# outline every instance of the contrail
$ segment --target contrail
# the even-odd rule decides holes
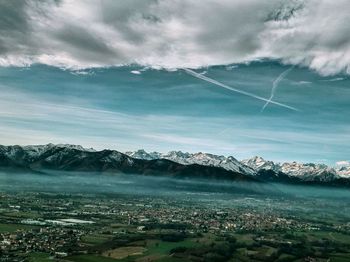
[[[190,69],[184,68],[183,70],[187,73],[195,77],[205,81],[224,88],[250,97],[263,101],[280,106],[286,108],[291,109],[289,110],[299,111],[298,109],[291,106],[289,106],[285,104],[273,101],[274,100],[264,98],[249,92],[244,91],[227,85],[215,80],[208,77],[200,74]]]
[[[268,100],[264,105],[261,110],[262,113],[270,102],[271,103],[272,100],[274,96],[276,90],[280,81],[282,81],[287,74],[295,67],[293,66],[288,69],[282,72],[273,82],[272,88],[271,90],[271,94]]]

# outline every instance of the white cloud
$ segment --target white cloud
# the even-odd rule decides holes
[[[129,72],[133,74],[140,75],[141,73],[141,72],[137,70],[133,70]]]
[[[323,74],[328,75],[344,72],[350,75],[350,2],[346,0],[298,0],[288,1],[278,0],[264,1],[256,0],[236,1],[228,0],[214,1],[180,0],[166,1],[162,0],[126,1],[102,0],[97,2],[92,0],[65,0],[44,2],[36,0],[15,0],[0,2],[0,65],[5,66],[15,65],[24,66],[34,63],[41,63],[54,66],[77,69],[136,63],[148,66],[169,68],[196,67],[218,64],[226,64],[244,62],[262,58],[280,59],[287,63],[307,66]]]
[[[346,78],[340,77],[336,77],[338,78],[334,78],[322,80],[319,81],[326,82],[332,82],[341,81],[345,79]]]
[[[339,161],[335,163],[337,164],[335,165],[340,166],[350,166],[350,162],[348,161]]]

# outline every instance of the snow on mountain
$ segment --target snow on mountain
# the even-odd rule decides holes
[[[338,175],[345,178],[350,178],[350,162],[348,161],[340,161],[336,163],[336,165],[335,169]]]
[[[201,165],[221,167],[227,170],[233,171],[241,173],[250,175],[254,175],[255,171],[251,168],[243,164],[233,157],[231,156],[228,157],[215,155],[201,152],[192,154],[189,153],[177,152],[172,151],[162,157],[166,159],[183,164],[197,164]]]
[[[346,167],[341,167],[336,169],[337,174],[342,177],[346,178],[350,178],[350,166]]]
[[[123,154],[119,152],[115,151],[110,151],[112,152],[108,155],[102,158],[101,161],[108,163],[119,162],[121,162],[123,158]],[[133,163],[132,159],[130,159],[131,164]]]
[[[249,166],[257,171],[262,170],[271,170],[277,173],[281,172],[289,176],[299,177],[300,178],[307,181],[311,180],[315,180],[329,181],[336,178],[340,176],[338,171],[324,164],[302,163],[295,162],[287,163],[289,162],[281,163],[275,163],[271,161],[264,160],[263,158],[255,156],[254,158],[244,160],[241,162]],[[344,173],[348,172],[345,169]]]
[[[50,171],[63,171],[68,172],[72,171],[87,172],[103,172],[119,174],[152,175],[169,176],[173,178],[188,178],[193,177],[203,179],[221,179],[235,181],[257,182],[256,178],[241,173],[233,172],[217,167],[201,165],[184,165],[163,159],[157,159],[156,161],[138,160],[115,150],[104,150],[92,152],[88,149],[69,145],[54,145],[50,144],[41,146],[29,146],[25,147],[19,146],[0,146],[0,168],[5,170],[18,171],[24,170],[28,172],[37,171],[43,172]]]
[[[143,150],[139,150],[134,152],[127,152],[125,153],[131,157],[145,160],[164,159],[170,160],[174,162],[186,165],[195,164],[207,166],[212,166],[219,167],[223,168],[227,170],[241,173],[251,175],[255,175],[255,170],[247,166],[231,156],[228,157],[205,153],[200,152],[196,153],[192,153],[177,151],[171,151],[165,154],[155,152],[149,153]]]
[[[125,152],[125,154],[133,158],[147,160],[152,160],[161,158],[161,154],[157,152],[155,152],[147,153],[145,150],[141,149],[136,151],[131,151]]]
[[[306,181],[312,181],[316,180],[321,181],[329,181],[341,177],[346,177],[350,178],[350,166],[342,167],[335,169],[323,164],[303,163],[293,162],[275,163],[258,156],[240,161],[231,156],[228,157],[205,153],[200,152],[196,153],[192,153],[177,151],[171,151],[165,154],[156,152],[148,153],[142,149],[134,152],[127,152],[125,153],[131,157],[145,160],[166,159],[185,165],[196,164],[208,166],[222,167],[224,169],[241,173],[248,175],[256,175],[261,170],[271,170],[276,173],[283,173],[289,176],[299,178]]]
[[[281,172],[282,172],[290,176],[297,176],[302,178],[305,180],[313,180],[316,178],[319,180],[329,181],[336,178],[338,176],[336,170],[327,166],[328,165],[320,164],[306,163],[306,164],[294,162],[290,163],[283,163],[281,166]]]
[[[52,145],[59,148],[64,148],[75,149],[81,151],[92,152],[96,152],[96,150],[92,148],[85,148],[80,145],[64,144],[55,144],[57,145]]]
[[[50,144],[42,145],[36,145],[18,146],[11,146],[14,147],[18,147],[28,152],[32,152],[33,154],[37,153],[41,153],[47,150],[54,148],[66,148],[73,149],[77,150],[82,151],[94,152],[95,150],[91,148],[85,148],[80,145],[64,144],[56,144],[48,143]]]
[[[56,144],[49,143],[51,144],[41,145],[37,145],[17,146],[19,145],[11,146],[0,146],[0,153],[2,153],[8,157],[10,159],[14,160],[21,159],[24,161],[33,161],[43,155],[47,152],[51,150],[60,149],[74,149],[79,151],[88,152],[95,152],[95,150],[90,148],[90,149],[85,148],[79,145],[61,144]]]
[[[275,174],[284,174],[290,177],[296,177],[304,181],[319,181],[326,182],[341,178],[346,178],[350,179],[350,164],[335,165],[335,169],[323,164],[303,163],[294,162],[287,163],[276,163],[266,160],[261,157],[256,156],[252,158],[240,161],[231,156],[227,157],[220,155],[199,152],[197,153],[192,153],[177,151],[171,151],[165,154],[154,152],[147,152],[144,150],[124,153],[132,158],[127,159],[132,166],[133,158],[145,160],[166,159],[180,164],[187,165],[195,164],[205,166],[219,167],[229,171],[232,171],[247,175],[254,176],[260,174],[260,170],[270,170]],[[84,157],[88,156],[89,152],[97,152],[92,149],[88,149],[78,145],[60,144],[57,145],[51,144],[46,145],[16,146],[0,146],[0,153],[3,157],[2,162],[9,163],[5,161],[12,161],[20,165],[24,163],[33,163],[41,159],[46,159],[46,161],[57,161],[50,158],[60,158],[71,155],[75,157]],[[110,151],[110,153],[101,159],[107,163],[117,163],[124,161],[125,155],[117,151]]]
[[[303,176],[306,174],[313,175],[317,175],[325,171],[329,172],[333,172],[336,173],[334,169],[328,167],[327,165],[321,164],[305,163],[307,164],[295,162],[290,162],[292,163],[284,163],[280,166],[280,170],[284,173],[288,175]]]
[[[261,169],[270,170],[277,172],[279,171],[279,166],[274,163],[274,162],[266,160],[261,157],[257,156],[254,156],[253,158],[242,160],[241,162],[246,165],[252,168],[257,171]]]

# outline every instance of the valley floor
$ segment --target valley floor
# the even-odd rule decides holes
[[[276,198],[236,195],[215,199],[215,195],[208,199],[197,199],[190,195],[180,198],[174,198],[162,196],[144,196],[109,194],[75,194],[46,192],[2,192],[0,196],[0,261],[29,261],[34,262],[57,261],[73,262],[152,261],[350,261],[350,228],[348,206],[340,201],[335,201],[328,205],[321,200],[314,199]]]

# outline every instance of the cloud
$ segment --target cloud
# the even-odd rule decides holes
[[[345,79],[346,78],[340,77],[336,77],[338,78],[334,78],[322,80],[319,81],[328,82],[332,82],[341,81]]]
[[[25,66],[34,63],[39,63],[66,68],[79,69],[136,63],[147,66],[170,68],[196,68],[210,65],[238,63],[264,58],[279,59],[286,63],[306,66],[324,75],[343,73],[350,74],[350,20],[348,14],[350,10],[350,2],[346,0],[333,1],[329,0],[300,0],[286,1],[280,0],[262,1],[258,0],[236,1],[229,0],[215,1],[180,0],[166,1],[162,0],[126,1],[102,0],[98,1],[88,0],[50,0],[46,1],[32,0],[0,1],[0,66]]]
[[[93,100],[88,98],[74,99],[67,94],[67,98],[62,101],[61,92],[56,96],[52,94],[48,95],[43,92],[27,92],[16,90],[15,86],[4,87],[0,85],[3,92],[0,98],[0,127],[1,139],[0,144],[26,144],[65,143],[80,144],[85,147],[92,147],[97,149],[110,148],[124,151],[137,149],[141,147],[149,151],[157,151],[166,152],[172,150],[180,150],[192,152],[200,151],[218,154],[232,155],[240,159],[248,158],[254,155],[261,155],[266,158],[278,161],[314,161],[321,158],[326,154],[329,162],[333,164],[343,156],[350,154],[349,148],[344,141],[350,141],[350,135],[349,128],[345,121],[329,123],[326,118],[322,118],[322,123],[315,124],[314,120],[302,121],[292,121],[283,115],[271,118],[267,115],[253,115],[249,117],[232,112],[227,115],[223,113],[216,116],[208,116],[206,111],[200,116],[193,116],[176,111],[171,114],[167,112],[158,112],[154,114],[148,110],[141,112],[131,112],[128,108],[118,111],[105,105],[115,100],[113,96],[107,93],[111,100],[106,99],[106,104],[95,104]],[[88,85],[81,85],[88,92]],[[23,83],[31,82],[25,78]],[[59,86],[65,85],[63,80]],[[69,71],[63,73],[69,75]],[[45,82],[45,86],[50,84]],[[23,84],[25,88],[29,87]]]
[[[137,70],[133,70],[129,72],[133,74],[140,75],[141,73],[141,72]]]
[[[335,165],[340,166],[350,166],[350,162],[348,161],[339,161],[335,163],[337,164]]]

